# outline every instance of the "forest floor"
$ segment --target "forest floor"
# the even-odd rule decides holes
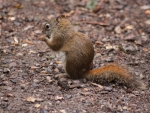
[[[150,0],[93,0],[93,3],[88,0],[0,0],[0,76],[0,113],[149,113],[150,111]],[[64,71],[62,68],[61,59],[62,55],[54,52],[43,42],[38,39],[42,33],[42,23],[46,20],[64,13],[72,23],[75,29],[89,36],[89,37],[93,43],[95,49],[94,68],[100,67],[109,63],[115,62],[126,68],[133,76],[139,79],[148,86],[148,90],[141,91],[128,89],[124,86],[119,86],[115,84],[102,85],[94,84],[85,80],[75,80],[67,79],[67,83],[73,87],[65,88],[60,85],[57,79],[55,79],[55,75]],[[101,6],[96,8],[96,5]]]

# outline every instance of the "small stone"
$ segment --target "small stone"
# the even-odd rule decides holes
[[[107,86],[109,87],[104,87],[104,90],[107,91],[112,91],[112,87]]]
[[[113,62],[114,61],[113,58],[109,57],[108,57],[104,60],[108,62]]]
[[[8,74],[10,71],[10,69],[8,68],[4,68],[3,72],[4,74]]]
[[[129,108],[126,106],[123,107],[124,111],[125,110]]]
[[[120,26],[116,26],[115,29],[114,29],[117,34],[120,34],[122,32],[122,28],[121,30]]]
[[[143,79],[145,76],[142,74],[140,74],[140,79]]]
[[[71,95],[67,95],[66,98],[69,99],[73,96]]]
[[[36,79],[34,79],[33,82],[35,83],[39,83],[40,81]]]
[[[127,53],[134,53],[136,50],[134,46],[129,45],[129,46],[124,49]]]
[[[150,9],[150,5],[144,5],[140,7],[141,9],[145,10]]]
[[[9,16],[12,16],[16,14],[17,13],[13,10],[10,10],[8,13]]]
[[[41,102],[45,100],[41,98],[36,98],[37,103],[38,102]]]
[[[8,102],[9,99],[6,97],[3,99],[5,102]]]
[[[50,113],[46,110],[43,110],[43,113]]]
[[[56,67],[53,71],[57,73],[59,72],[59,71]]]
[[[4,70],[0,69],[0,73],[1,72]]]
[[[26,85],[24,84],[19,85],[21,86],[21,89],[25,89]]]
[[[150,25],[150,20],[146,20],[145,23],[146,24]]]
[[[72,83],[75,84],[79,84],[81,82],[78,80],[73,80]]]
[[[46,78],[50,84],[53,80],[50,78],[52,77],[46,76]]]
[[[14,67],[18,66],[17,65],[17,63],[16,62],[12,62],[9,64],[9,68]]]
[[[131,34],[127,35],[124,39],[127,41],[134,41],[135,39],[135,35],[134,34]]]
[[[13,97],[14,95],[10,93],[9,94],[8,92],[7,97]]]
[[[12,91],[12,87],[6,87],[7,90]]]
[[[133,94],[137,96],[140,95],[139,92],[140,91],[132,91]]]

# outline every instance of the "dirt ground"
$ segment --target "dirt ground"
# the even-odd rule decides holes
[[[0,76],[0,113],[150,113],[150,0],[92,0],[94,1],[86,0],[0,0]],[[44,21],[60,14],[66,14],[67,18],[71,21],[75,29],[89,36],[94,45],[95,50],[94,67],[95,68],[114,62],[119,64],[129,70],[132,75],[142,80],[148,87],[148,89],[144,91],[140,91],[128,89],[124,86],[119,86],[115,84],[102,85],[94,84],[85,80],[75,80],[67,79],[66,81],[71,87],[66,87],[61,84],[62,83],[54,78],[56,74],[64,72],[62,68],[61,59],[62,55],[51,51],[51,49],[43,42],[39,40],[39,36],[42,34],[42,30],[41,26]]]

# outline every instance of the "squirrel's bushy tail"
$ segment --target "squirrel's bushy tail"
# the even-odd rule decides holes
[[[120,84],[122,84],[126,85],[126,86],[134,89],[138,89],[142,90],[146,89],[146,85],[139,81],[134,78],[129,74],[128,73],[128,72],[119,66],[115,64],[109,64],[109,65],[96,69],[91,70],[87,73],[89,74],[86,74],[85,78],[86,78],[90,81],[102,84],[105,83],[109,83],[114,81]]]

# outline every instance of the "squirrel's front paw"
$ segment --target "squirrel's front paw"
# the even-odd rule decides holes
[[[65,78],[69,78],[69,75],[65,73],[61,73],[56,75],[55,76],[56,79]]]

